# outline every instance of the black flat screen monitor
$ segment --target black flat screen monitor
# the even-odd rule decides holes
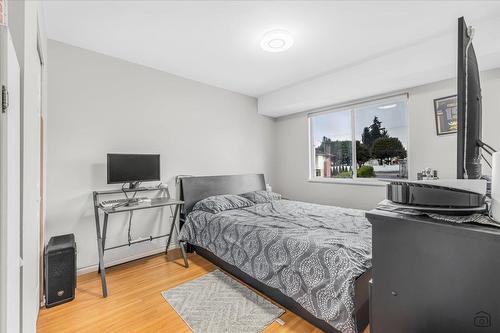
[[[126,183],[130,183],[131,185],[138,182],[147,181],[155,181],[160,180],[160,154],[107,154],[107,184]]]
[[[469,30],[463,17],[458,19],[458,64],[457,87],[457,178],[479,179],[481,176],[481,151],[480,144],[482,133],[482,111],[480,79],[478,65],[472,41],[471,30]]]

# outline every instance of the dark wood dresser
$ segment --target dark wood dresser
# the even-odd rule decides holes
[[[371,313],[370,327],[372,333],[453,332],[500,332],[500,228],[468,224],[454,224],[440,221],[425,217],[416,217],[376,210],[372,210],[366,215],[373,228],[373,261],[370,305]]]

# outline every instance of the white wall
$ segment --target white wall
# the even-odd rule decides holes
[[[20,204],[21,192],[20,180],[21,162],[20,156],[21,150],[20,146],[21,112],[20,104],[21,98],[20,69],[10,33],[6,26],[0,25],[0,84],[7,87],[9,95],[7,112],[0,114],[0,296],[0,333],[20,332],[20,311],[21,271],[19,266],[20,250],[20,235],[21,219],[20,214],[21,208]],[[0,1],[0,5],[4,2]]]
[[[410,94],[408,104],[410,128],[410,146],[409,155],[410,167],[414,176],[417,171],[427,167],[437,169],[441,178],[456,178],[456,135],[437,136],[436,132],[433,103],[433,99],[456,94],[456,79],[438,82],[414,88],[409,90]],[[497,149],[500,149],[500,137],[499,133],[500,115],[500,69],[481,72],[483,123],[483,140]],[[485,174],[490,174],[490,170],[483,161],[483,169]]]
[[[383,53],[360,63],[356,63],[339,69],[283,88],[259,97],[258,102],[259,113],[275,117],[287,115],[328,105],[344,103],[349,101],[387,93],[397,90],[406,89],[431,82],[452,78],[456,75],[457,33],[455,24],[450,30],[436,32],[434,37],[427,38],[402,48]],[[474,38],[474,45],[477,57],[482,70],[494,69],[500,67],[500,22],[494,15],[483,19],[467,22],[476,28],[477,32]]]
[[[307,115],[303,114],[276,119],[275,125],[275,140],[274,147],[275,151],[273,185],[273,191],[282,193],[284,197],[295,200],[363,209],[369,209],[384,196],[384,187],[376,186],[364,186],[348,184],[338,184],[309,182],[309,144]]]
[[[96,235],[91,198],[92,191],[117,187],[106,184],[106,152],[161,153],[162,180],[172,186],[174,177],[180,174],[206,175],[219,174],[263,173],[270,182],[274,120],[257,114],[257,99],[217,88],[58,42],[49,40],[48,51],[51,65],[49,69],[49,97],[50,118],[48,123],[47,208],[46,238],[59,234],[74,233],[78,248],[78,268],[97,265]],[[134,213],[133,237],[148,236],[152,233],[166,233],[167,225],[161,223],[158,212],[142,212]],[[143,253],[155,251],[164,246],[165,239],[154,243],[146,243],[107,252],[105,258],[106,262]],[[126,216],[110,216],[107,244],[111,245],[127,241]]]
[[[308,182],[309,173],[308,164],[308,131],[307,114],[300,114],[276,119],[275,150],[273,188],[288,198],[326,204],[366,209],[374,208],[377,203],[385,198],[385,187],[345,184],[319,183]],[[435,98],[456,94],[456,80],[446,80],[409,89],[408,109],[410,126],[409,131],[409,165],[412,178],[415,178],[416,172],[426,167],[437,169],[441,178],[456,178],[456,135],[436,136],[433,102]],[[498,127],[500,123],[500,68],[481,73],[483,100],[483,139],[497,149],[500,149],[500,138]],[[489,172],[488,168],[484,167],[485,174]]]
[[[91,206],[91,191],[113,187],[106,185],[105,158],[107,152],[156,152],[162,154],[162,179],[173,186],[173,176],[180,174],[220,174],[264,172],[275,190],[292,199],[371,210],[385,195],[385,187],[377,186],[319,183],[308,182],[308,126],[305,113],[272,120],[256,114],[256,99],[247,97],[54,41],[49,41],[49,54],[51,61],[49,76],[51,117],[48,126],[48,166],[47,239],[53,235],[75,232],[79,248],[79,268],[94,267],[97,262],[95,231]],[[411,177],[419,170],[428,167],[436,168],[442,178],[455,178],[456,140],[454,135],[436,136],[433,99],[454,94],[456,90],[456,80],[446,80],[409,89],[409,153]],[[483,138],[495,147],[500,148],[500,137],[497,133],[497,127],[500,122],[500,69],[482,72],[483,102]],[[154,214],[136,214],[133,236],[149,236],[152,230],[159,232],[166,230]],[[107,262],[137,254],[158,251],[163,241],[109,252],[106,257]],[[108,245],[114,245],[126,239],[126,217],[113,217],[110,223]]]
[[[46,41],[41,1],[9,1],[9,23],[21,69],[22,119],[22,160],[23,164],[22,177],[22,237],[21,254],[24,264],[22,271],[22,324],[23,332],[35,332],[39,306],[40,282],[40,219],[39,212],[40,190],[40,109],[39,82],[37,73],[39,69],[38,50],[38,38],[40,42],[42,55],[45,59]],[[45,97],[42,95],[42,112],[46,113]],[[42,84],[42,92],[46,93],[45,80]],[[41,75],[45,79],[45,68]]]

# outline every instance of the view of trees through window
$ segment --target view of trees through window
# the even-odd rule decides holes
[[[386,179],[407,178],[407,115],[405,102],[389,103],[381,101],[381,103],[347,110],[342,110],[310,117],[313,143],[314,147],[314,176],[328,178],[381,178]],[[356,162],[353,166],[354,156]],[[354,118],[356,123],[351,123]],[[355,139],[355,148],[353,144]]]

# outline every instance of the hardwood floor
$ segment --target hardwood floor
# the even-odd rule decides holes
[[[215,269],[215,266],[200,256],[190,254],[189,261],[190,265],[188,269],[184,268],[182,259],[172,260],[161,254],[154,256],[117,266],[107,269],[107,275],[109,296],[104,299],[101,295],[101,288],[99,276],[96,272],[83,275],[78,278],[76,298],[71,302],[47,309],[41,308],[36,330],[40,333],[85,332],[177,332],[191,332],[186,324],[163,298],[160,292],[201,276]],[[264,332],[268,333],[317,332],[321,331],[291,312],[287,311],[280,318],[285,321],[285,325],[281,326],[276,323],[271,324]],[[364,333],[370,333],[367,328]]]

